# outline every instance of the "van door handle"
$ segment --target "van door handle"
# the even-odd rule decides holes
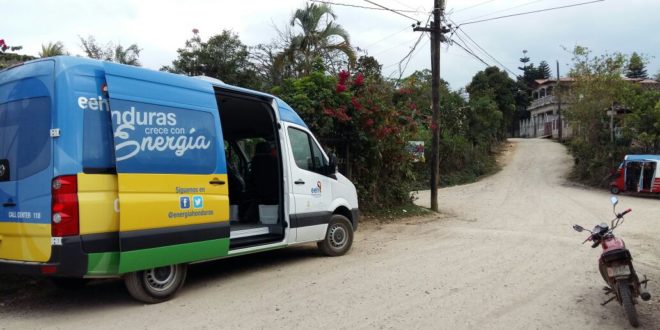
[[[14,202],[5,202],[4,204],[3,202],[3,207],[12,207],[16,206],[16,203]]]
[[[295,184],[300,185],[305,184],[305,183],[302,179],[298,179],[298,180],[294,182]]]
[[[213,181],[212,179],[209,183],[213,185],[224,185],[225,183],[226,182],[221,180],[215,179]]]

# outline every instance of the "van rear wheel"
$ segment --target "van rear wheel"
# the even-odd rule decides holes
[[[620,193],[620,189],[619,188],[615,186],[611,186],[610,190],[612,194],[618,194]]]
[[[336,214],[331,217],[326,234],[325,239],[317,243],[318,248],[327,256],[340,256],[349,251],[352,245],[354,233],[353,232],[353,227],[350,221],[346,217]]]
[[[142,302],[150,304],[158,303],[166,301],[173,297],[184,283],[187,273],[187,264],[180,264],[178,265],[171,265],[134,272],[125,275],[124,280],[127,289],[133,298]]]

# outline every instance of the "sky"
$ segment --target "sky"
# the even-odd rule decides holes
[[[238,34],[243,43],[250,46],[269,42],[277,36],[276,27],[284,28],[295,10],[304,6],[306,0],[263,0],[241,1],[214,0],[160,1],[142,0],[60,0],[54,1],[18,0],[0,0],[0,37],[9,45],[20,45],[24,47],[19,53],[37,55],[43,43],[61,41],[71,54],[82,54],[79,38],[92,35],[102,44],[110,41],[127,46],[136,42],[142,50],[139,58],[145,67],[155,69],[170,64],[177,56],[176,50],[184,46],[184,42],[192,36],[192,29],[196,28],[204,40],[227,29]],[[546,60],[554,70],[557,60],[562,77],[571,67],[571,49],[577,45],[589,47],[596,56],[607,52],[642,53],[648,57],[647,73],[652,76],[660,71],[660,18],[660,0],[607,0],[586,5],[459,26],[463,41],[453,36],[457,43],[467,44],[474,53],[489,65],[497,65],[512,76],[519,74],[520,58],[524,49],[534,64]],[[333,5],[336,21],[348,31],[353,46],[364,50],[383,64],[383,75],[390,77],[399,77],[399,63],[410,51],[421,33],[412,31],[411,25],[417,20],[426,23],[434,0],[371,0],[386,7],[404,11],[409,18],[387,11]],[[589,0],[446,0],[446,10],[451,23],[459,24],[499,16],[584,2]],[[441,77],[449,82],[452,89],[464,88],[478,71],[487,66],[455,44],[444,43],[441,52]],[[429,38],[427,34],[422,37],[403,73],[404,77],[415,71],[430,68]],[[333,2],[371,7],[375,6],[363,0],[328,0]],[[485,54],[466,37],[471,38],[491,56]]]

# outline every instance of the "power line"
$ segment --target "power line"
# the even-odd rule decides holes
[[[456,36],[460,39],[467,45],[467,43],[461,38],[459,33],[461,33],[466,37],[482,52],[498,64],[504,69],[513,75],[513,77],[517,77],[518,75],[503,64],[477,43],[474,39],[467,34],[464,30],[460,30],[456,29]]]
[[[410,9],[417,9],[418,12],[420,7],[421,8],[423,9],[423,7],[422,6],[416,7],[418,8],[413,8],[413,7],[409,5],[404,2],[397,0],[393,0],[396,2]],[[428,11],[424,11],[424,10],[420,12],[428,13]]]
[[[458,10],[453,11],[453,14],[470,9],[486,4],[492,2],[496,0],[488,0],[477,4],[470,6],[458,9]]]
[[[399,15],[410,19],[418,23],[419,24],[421,24],[422,23],[418,20],[402,13],[396,10],[392,9],[389,8],[376,3],[370,0],[363,0],[366,2],[376,6],[392,12]]]
[[[364,47],[362,47],[366,50],[370,47],[383,41],[401,33],[409,29],[411,27],[407,26],[405,28],[401,30],[376,41]]]
[[[422,33],[417,40],[408,54],[401,59],[398,63],[399,67],[399,77],[397,81],[401,80],[402,77],[410,61],[414,56],[413,53],[426,33]],[[430,22],[431,18],[433,15],[433,13],[428,16],[428,17],[425,24],[426,26]],[[405,60],[406,62],[402,70],[401,65]],[[394,74],[394,70],[388,77],[388,78],[392,76]]]
[[[495,14],[505,12],[522,7],[530,5],[536,3],[541,2],[546,0],[536,0],[529,2],[525,3],[511,7],[491,12],[487,14],[481,15],[467,19],[467,21],[470,21],[478,19],[484,17],[492,16]]]
[[[401,44],[395,44],[390,47],[379,51],[372,54],[371,56],[374,56],[382,54],[387,52],[393,49],[400,48],[401,46]],[[409,40],[411,41],[407,41],[409,42],[415,40],[414,38]]]
[[[519,13],[508,15],[496,17],[480,20],[466,22],[459,24],[459,26],[478,23],[483,22],[494,20],[523,15],[548,11],[566,8],[579,6],[606,1],[604,0],[597,0],[585,2],[569,5],[554,7],[538,10],[526,12]]]
[[[417,39],[413,45],[408,53],[400,60],[392,64],[385,67],[386,68],[391,67],[395,65],[399,65],[399,72],[401,69],[401,64],[412,56],[412,53],[416,50],[424,35],[425,34],[421,34]]]
[[[343,3],[339,3],[330,1],[320,0],[308,0],[308,1],[317,3],[321,3],[331,5],[350,7],[363,9],[378,10],[384,11],[389,9],[374,7],[362,6],[358,5]],[[417,13],[426,13],[424,12],[415,10],[395,9],[394,10],[398,12]]]
[[[411,60],[415,55],[419,54],[419,50],[416,54],[414,54],[411,53],[402,69],[400,65],[399,66],[399,78],[397,79],[398,81],[400,80],[407,69],[407,67]],[[420,50],[424,48],[423,47],[429,40],[428,38],[423,45],[419,48]],[[426,35],[424,34],[420,35],[422,36]]]
[[[488,67],[491,66],[491,65],[486,62],[478,56],[459,43],[452,39],[449,40],[453,43],[451,44],[455,44],[461,48],[466,52],[471,55],[482,63]]]

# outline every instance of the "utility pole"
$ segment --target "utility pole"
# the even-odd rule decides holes
[[[561,96],[560,83],[560,79],[559,64],[557,59],[556,63],[557,77],[556,90],[555,94],[557,98],[558,110],[559,127],[558,128],[558,139],[560,143],[563,142],[563,137],[562,132],[563,126],[561,112]]]
[[[432,134],[431,159],[430,163],[431,171],[430,179],[431,193],[431,210],[438,212],[438,196],[439,158],[439,118],[440,106],[439,102],[440,96],[440,47],[441,43],[444,39],[443,33],[448,32],[448,29],[442,27],[441,19],[444,14],[445,0],[434,0],[433,11],[433,21],[430,23],[430,27],[415,27],[414,31],[430,32],[431,38],[432,84],[432,121],[431,126]]]

